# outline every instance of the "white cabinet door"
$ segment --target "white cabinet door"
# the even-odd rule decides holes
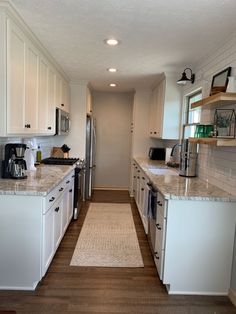
[[[26,54],[27,52],[26,75],[26,91],[25,114],[25,127],[29,130],[28,133],[38,133],[38,92],[39,80],[38,82],[39,76],[39,51],[28,41]]]
[[[48,108],[49,104],[48,103],[49,84],[49,67],[47,62],[41,56],[40,60],[39,71],[39,94],[38,115],[38,120],[39,132],[42,133],[47,133],[48,129]]]
[[[61,87],[62,85],[61,101],[61,107],[64,111],[69,112],[69,108],[70,96],[69,86],[66,81],[62,79],[62,83]]]
[[[39,96],[38,119],[38,132],[42,134],[55,134],[55,78],[55,74],[53,70],[45,59],[41,57],[40,59],[39,74]]]
[[[12,21],[8,19],[7,22],[7,133],[10,134],[24,133],[28,130],[25,127],[25,103],[26,79],[25,75],[26,59],[26,39],[24,35],[16,25]]]
[[[54,251],[59,246],[62,236],[62,221],[63,203],[63,197],[61,197],[58,201],[58,202],[54,204],[53,208],[54,214],[54,218],[53,222],[54,228]]]
[[[158,86],[157,92],[156,117],[156,134],[155,132],[156,137],[161,138],[162,138],[163,132],[163,115],[164,105],[165,87],[165,80],[163,80]]]
[[[149,131],[150,137],[166,139],[178,139],[179,137],[180,114],[181,110],[181,91],[177,85],[175,77],[167,77],[166,75],[153,91],[152,96],[150,107],[150,126]]]
[[[74,195],[74,178],[71,178],[70,184],[69,187],[69,194],[68,211],[68,218],[67,216],[68,223],[68,225],[73,215]]]
[[[48,106],[47,111],[48,113],[47,134],[55,134],[55,114],[56,110],[55,99],[55,74],[54,70],[50,67],[49,66],[48,79]]]
[[[54,254],[54,228],[53,224],[54,216],[54,206],[52,206],[47,212],[47,213],[43,215],[43,245],[42,258],[43,262],[42,269],[42,276],[44,276],[49,266]]]
[[[92,112],[92,96],[90,91],[89,88],[87,88],[86,93],[86,102],[87,114],[91,114]]]
[[[68,223],[68,215],[69,199],[69,187],[67,187],[64,192],[63,196],[63,200],[62,215],[62,233],[64,234],[66,230]]]

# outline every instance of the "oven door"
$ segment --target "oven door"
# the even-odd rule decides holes
[[[149,193],[148,212],[148,240],[152,253],[154,254],[155,245],[156,235],[156,221],[157,203],[157,192],[153,187],[149,185]]]

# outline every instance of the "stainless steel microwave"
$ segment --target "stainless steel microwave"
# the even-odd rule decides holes
[[[70,130],[70,118],[69,113],[66,112],[58,108],[56,108],[56,134],[59,135],[68,135],[68,134]]]

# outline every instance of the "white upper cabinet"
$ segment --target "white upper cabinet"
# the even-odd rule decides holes
[[[38,118],[38,127],[39,133],[44,134],[55,134],[55,74],[53,70],[50,66],[47,60],[42,57],[40,58],[39,77],[39,95]]]
[[[38,129],[38,116],[39,84],[39,51],[29,42],[27,45],[26,58],[27,62],[26,63],[26,84],[25,88],[26,90],[25,113],[25,128],[29,128],[29,133],[37,133]]]
[[[86,110],[87,114],[91,114],[92,112],[92,96],[89,88],[87,86],[86,93]]]
[[[176,78],[171,76],[169,77],[167,76],[162,79],[154,90],[153,90],[150,107],[150,116],[149,133],[150,137],[165,139],[178,139],[180,132],[180,126],[181,104],[181,91],[176,82]]]
[[[13,22],[7,19],[7,98],[7,134],[21,133],[25,133],[25,101],[26,97],[25,92],[26,79],[25,75],[26,59],[26,39],[24,35]]]
[[[69,101],[70,103],[69,90],[69,86],[65,80],[61,77],[59,73],[57,73],[56,76],[56,107],[57,107],[67,112],[69,112],[69,106],[70,108]]]
[[[1,71],[0,76],[0,97],[1,95],[0,108],[2,114],[0,118],[0,136],[17,135],[50,135],[55,134],[55,109],[58,107],[69,112],[70,94],[69,86],[67,82],[53,65],[53,61],[38,41],[21,20],[11,14],[11,8],[9,4],[9,12],[0,6],[0,33],[1,37],[0,42],[0,67]]]

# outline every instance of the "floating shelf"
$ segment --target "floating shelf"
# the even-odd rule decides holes
[[[189,142],[201,144],[213,145],[216,146],[228,146],[232,147],[236,146],[236,140],[235,138],[231,139],[219,138],[196,138],[190,137],[189,140]]]
[[[225,93],[221,92],[214,95],[204,98],[203,99],[198,101],[191,104],[191,107],[192,109],[200,106],[204,106],[205,108],[215,106],[222,106],[236,104],[236,93]]]

